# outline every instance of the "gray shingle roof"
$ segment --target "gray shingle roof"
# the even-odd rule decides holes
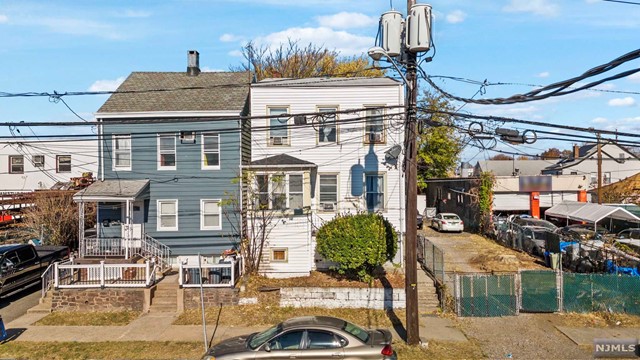
[[[122,180],[114,179],[112,180],[97,181],[74,195],[74,199],[76,202],[83,201],[90,201],[95,198],[135,198],[142,194],[149,186],[149,180]]]
[[[388,86],[401,85],[402,83],[394,79],[387,77],[349,77],[339,78],[315,77],[314,78],[294,79],[286,79],[272,78],[263,80],[251,85],[255,87],[328,87],[351,86]]]
[[[184,72],[133,72],[129,76],[109,98],[98,111],[98,113],[129,112],[193,111],[243,111],[248,98],[250,81],[250,72],[203,72],[196,76],[189,76]]]
[[[257,160],[251,162],[251,167],[271,167],[286,166],[290,167],[294,166],[299,167],[316,167],[317,165],[311,162],[307,161],[285,154],[280,154],[278,155],[272,156]]]

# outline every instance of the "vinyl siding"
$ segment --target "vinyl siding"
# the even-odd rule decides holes
[[[240,145],[241,132],[228,129],[239,129],[239,121],[235,120],[217,121],[213,120],[208,122],[186,122],[179,124],[127,125],[110,124],[106,120],[104,128],[105,139],[103,143],[105,179],[150,179],[150,194],[148,222],[145,226],[146,233],[172,248],[172,256],[198,254],[207,255],[218,254],[237,245],[239,240],[240,218],[233,206],[224,206],[221,215],[222,230],[200,230],[200,199],[227,199],[231,194],[240,195],[240,186],[235,180],[239,177],[241,156]],[[113,171],[112,134],[132,134],[131,147],[132,171]],[[158,170],[157,133],[176,133],[176,170]],[[201,162],[202,141],[201,133],[218,133],[220,137],[220,170],[203,170]],[[157,200],[174,200],[178,200],[178,231],[157,231]],[[179,136],[180,131],[196,131],[196,143],[181,143]]]

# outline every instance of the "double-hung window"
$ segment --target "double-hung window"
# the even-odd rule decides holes
[[[201,230],[219,230],[222,228],[221,223],[221,211],[220,200],[206,200],[204,198],[201,202]]]
[[[157,231],[178,231],[178,200],[157,200]]]
[[[366,177],[365,188],[366,186],[366,206],[368,211],[384,211],[384,202],[385,196],[384,192],[385,188],[384,179],[384,175],[378,174],[367,174]]]
[[[270,206],[269,180],[269,176],[265,174],[256,175],[256,193],[257,197],[255,207],[257,209],[268,209]]]
[[[303,193],[303,175],[299,174],[290,174],[288,183],[289,197],[289,201],[288,208],[293,209],[302,209],[303,207],[304,196]]]
[[[24,156],[20,155],[12,155],[14,156],[9,156],[9,173],[16,174],[20,174],[24,173]]]
[[[255,205],[256,209],[270,209],[275,210],[298,209],[302,209],[304,205],[304,178],[302,174],[260,174],[256,176],[256,194]]]
[[[269,118],[269,134],[268,145],[277,146],[290,145],[288,124],[289,118],[288,116],[278,116],[280,117]],[[269,109],[269,116],[276,116],[280,115],[287,114],[289,108],[283,107],[274,107]]]
[[[56,158],[56,169],[57,173],[64,173],[71,172],[71,155],[57,155]]]
[[[334,107],[331,108],[327,107],[322,107],[317,110],[321,115],[319,116],[318,127],[318,143],[337,143],[337,130],[336,113],[337,109]]]
[[[203,133],[202,136],[202,169],[220,169],[220,135],[217,133]]]
[[[131,170],[131,135],[114,135],[113,138],[113,170]]]
[[[325,211],[332,212],[337,210],[338,196],[338,179],[337,181],[338,175],[322,174],[319,177],[319,211]]]
[[[365,137],[364,142],[370,144],[381,143],[385,143],[384,124],[384,116],[383,109],[374,108],[366,109],[365,132]]]
[[[158,170],[176,170],[176,135],[163,135],[158,135]]]
[[[277,210],[285,210],[287,207],[287,197],[286,176],[282,175],[271,175],[272,203],[272,209]]]

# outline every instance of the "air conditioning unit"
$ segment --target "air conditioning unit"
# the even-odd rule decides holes
[[[382,134],[378,133],[369,133],[369,142],[382,142]]]
[[[320,203],[320,207],[322,211],[334,211],[335,209],[335,204],[333,203]]]
[[[181,131],[180,134],[180,139],[181,143],[195,143],[196,141],[196,133],[193,131]]]
[[[283,145],[284,142],[282,141],[284,140],[283,137],[273,137],[271,138],[272,142],[272,145]]]

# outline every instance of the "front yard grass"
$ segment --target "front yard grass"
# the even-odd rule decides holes
[[[125,326],[140,316],[141,312],[127,311],[117,311],[113,312],[54,312],[46,316],[35,323],[35,325],[42,326]]]
[[[0,357],[18,359],[48,359],[53,360],[98,359],[199,359],[204,352],[202,342],[155,342],[133,341],[130,342],[11,342],[0,345]],[[401,342],[397,342],[392,345],[401,360],[419,360],[432,358],[439,359],[473,359],[486,358],[472,342],[460,343],[430,342],[427,349],[423,349],[417,346],[409,346]]]

